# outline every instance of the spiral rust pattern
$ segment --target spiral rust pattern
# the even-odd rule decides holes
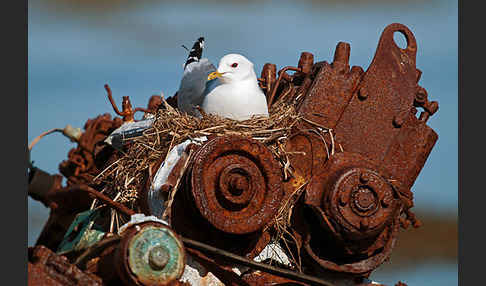
[[[209,221],[216,228],[227,233],[240,234],[250,233],[259,230],[269,222],[275,215],[278,209],[283,193],[281,186],[282,182],[280,166],[273,156],[270,150],[262,144],[252,139],[235,136],[216,137],[209,141],[196,153],[192,169],[192,184],[191,193],[197,208],[203,217]]]

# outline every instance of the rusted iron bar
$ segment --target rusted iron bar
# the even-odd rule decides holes
[[[253,261],[240,256],[234,254],[211,246],[197,241],[182,237],[181,238],[182,242],[184,243],[186,247],[193,248],[197,250],[208,252],[214,255],[222,256],[230,262],[249,267],[253,269],[263,271],[272,274],[302,282],[306,283],[310,283],[313,285],[318,285],[331,286],[335,285],[323,280],[315,277],[285,269],[279,268],[265,264]]]
[[[120,235],[114,234],[113,236],[109,237],[106,238],[96,243],[85,250],[77,257],[73,264],[78,267],[82,267],[88,260],[92,258],[100,255],[101,251],[103,251],[106,247],[110,245],[119,243],[122,237]]]
[[[122,204],[114,201],[110,198],[96,190],[86,185],[74,185],[69,188],[72,189],[78,189],[89,193],[93,197],[102,201],[107,205],[128,216],[135,214],[135,212]]]
[[[123,116],[125,115],[121,112],[119,110],[116,104],[113,99],[112,94],[112,92],[108,84],[105,84],[104,86],[107,92],[107,95],[110,102],[113,108],[117,115]]]

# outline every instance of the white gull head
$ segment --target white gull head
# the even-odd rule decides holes
[[[246,57],[238,54],[229,54],[221,58],[217,71],[220,75],[220,80],[224,83],[229,83],[237,81],[250,80],[256,81],[256,75],[254,71],[254,67],[253,63],[249,61]]]
[[[243,120],[248,119],[255,115],[268,117],[268,110],[265,96],[259,86],[253,63],[243,56],[238,54],[229,54],[221,58],[217,71],[210,73],[208,79],[210,83],[217,78],[214,86],[206,89],[206,95],[203,101],[202,108],[206,113],[216,114],[220,116],[237,120]]]

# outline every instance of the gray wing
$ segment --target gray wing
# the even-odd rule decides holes
[[[212,72],[216,71],[216,69],[212,63],[208,59],[204,58],[197,62],[193,62],[187,65],[184,71],[183,77],[181,81],[179,89],[177,93],[178,108],[182,111],[194,116],[200,116],[199,111],[195,107],[201,105],[204,99],[208,75]]]

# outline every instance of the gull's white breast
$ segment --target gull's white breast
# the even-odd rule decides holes
[[[227,83],[218,85],[205,96],[202,106],[202,108],[205,112],[236,120],[245,120],[250,118],[255,115],[268,116],[267,104],[265,96],[259,87],[252,81],[249,80],[232,83]]]

